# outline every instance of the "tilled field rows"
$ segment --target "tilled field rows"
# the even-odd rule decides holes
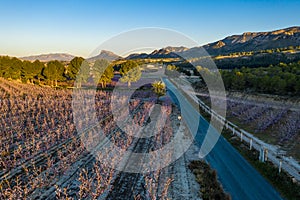
[[[19,184],[16,180],[22,180],[22,187],[20,184],[20,198],[30,197],[30,199],[40,199],[51,198],[55,199],[55,185],[64,185],[71,180],[74,175],[78,175],[77,171],[79,171],[89,164],[95,161],[95,159],[91,152],[87,152],[81,141],[81,136],[90,131],[97,131],[101,123],[100,123],[80,133],[75,136],[55,145],[46,151],[38,153],[33,157],[25,161],[11,170],[3,170],[1,173],[0,182],[3,195],[10,195],[5,188],[7,187],[14,188]],[[132,112],[133,115],[138,111],[143,104],[141,102]],[[110,121],[112,120],[112,116],[108,116],[100,122]],[[66,168],[57,173],[52,169],[60,169],[62,166]],[[111,132],[107,137],[111,137],[116,130]],[[38,186],[34,188],[31,184],[38,184]],[[97,148],[101,148],[102,143],[100,143]],[[31,178],[31,182],[27,180]]]

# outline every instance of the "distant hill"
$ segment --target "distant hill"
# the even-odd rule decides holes
[[[68,61],[72,60],[75,56],[69,54],[61,53],[53,53],[49,54],[46,54],[36,55],[24,57],[20,57],[21,60],[25,60],[32,61],[39,60],[43,62],[47,62],[53,60],[64,61]]]
[[[210,55],[222,55],[235,52],[242,52],[263,50],[270,49],[282,48],[292,46],[300,46],[300,27],[291,27],[289,28],[283,29],[267,32],[246,32],[240,35],[235,35],[229,36],[223,39],[203,46]]]
[[[138,53],[132,54],[130,54],[130,55],[125,58],[127,59],[143,59],[148,58],[152,59],[159,58],[175,58],[179,57],[178,53],[184,51],[182,48],[183,47],[165,47],[167,48],[158,49],[160,50],[155,50],[149,54],[144,53],[136,54]],[[187,50],[187,48],[184,49]]]
[[[157,50],[155,50],[151,53],[150,53],[148,57],[151,58],[175,58],[179,57],[176,51],[174,52],[169,50],[165,48]]]
[[[131,54],[124,59],[144,59],[149,57],[150,56],[146,53],[135,53]]]
[[[100,54],[96,56],[89,58],[87,60],[92,62],[97,60],[100,59],[105,59],[109,61],[113,61],[115,60],[122,59],[122,57],[110,51],[105,50],[101,50]]]
[[[189,49],[189,48],[181,46],[179,47],[173,47],[169,46],[162,49],[172,52],[175,52],[176,53],[185,51]]]
[[[173,58],[182,57],[186,59],[192,59],[194,65],[200,65],[206,60],[197,59],[197,58],[210,55],[214,60],[214,61],[219,68],[226,68],[231,69],[236,68],[240,68],[244,66],[253,67],[275,65],[281,62],[289,63],[290,62],[295,62],[300,60],[300,27],[291,27],[289,28],[266,32],[247,32],[240,35],[235,35],[229,36],[221,40],[199,47],[188,48],[184,47],[167,47],[157,50],[156,50],[149,54],[142,53],[129,55],[126,59],[161,58]],[[235,53],[234,55],[230,56],[231,53]],[[243,52],[249,52],[247,53],[241,53]]]
[[[198,47],[189,48],[183,47],[166,47],[158,51],[152,52],[149,57],[154,56],[158,57],[160,55],[164,56],[168,55],[172,52],[184,57],[193,57],[207,54],[202,50],[205,49],[209,55],[214,56],[221,55],[225,55],[230,53],[255,51],[264,50],[270,49],[283,48],[291,46],[300,46],[300,27],[292,27],[283,29],[267,32],[246,32],[240,35],[235,35],[229,36],[221,40]]]

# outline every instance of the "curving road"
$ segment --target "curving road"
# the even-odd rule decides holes
[[[210,153],[204,158],[218,174],[218,177],[224,188],[231,196],[235,200],[245,199],[254,200],[272,200],[283,199],[280,195],[235,149],[221,136],[220,136],[216,144]],[[208,130],[209,124],[193,107],[172,83],[168,79],[164,78],[163,79],[168,89],[168,94],[176,104],[180,101],[181,114],[185,122],[190,129],[191,130],[195,130],[195,125],[199,125],[196,133],[191,133],[194,135],[197,145],[201,146]],[[219,134],[216,130],[211,134],[215,136]]]

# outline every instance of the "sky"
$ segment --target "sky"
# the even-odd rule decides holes
[[[0,0],[0,55],[23,56],[51,53],[68,53],[73,55],[86,57],[102,43],[114,36],[130,30],[146,27],[153,27],[164,28],[177,31],[193,39],[199,46],[222,39],[230,35],[246,32],[269,31],[294,26],[300,26],[300,1],[295,0],[285,1],[273,0],[239,0],[216,1],[202,0],[183,0],[133,1],[125,0],[121,1],[97,0],[62,0],[40,1]]]

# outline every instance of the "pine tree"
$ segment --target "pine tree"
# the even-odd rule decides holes
[[[152,88],[154,92],[154,94],[155,92],[158,98],[156,99],[159,100],[159,97],[164,96],[166,93],[166,88],[165,84],[161,81],[156,81],[152,83]]]
[[[23,61],[22,66],[21,73],[22,79],[26,82],[28,82],[33,83],[33,79],[35,74],[34,73],[33,68],[33,64],[29,61]]]
[[[8,64],[8,69],[4,76],[4,77],[13,79],[18,80],[22,79],[21,78],[22,61],[16,58],[11,58]]]
[[[66,70],[66,76],[71,80],[75,80],[78,72],[79,72],[79,70],[84,60],[84,58],[80,57],[76,57],[72,59],[68,65],[67,69]]]
[[[114,75],[114,70],[112,66],[113,65],[110,65],[109,61],[105,60],[106,59],[102,59],[100,60],[96,60],[94,64],[92,69],[92,73],[94,81],[96,84],[101,83],[102,88],[106,87],[106,84],[111,82]]]
[[[131,86],[131,82],[135,82],[139,80],[140,79],[142,74],[140,68],[138,64],[134,61],[129,60],[122,64],[121,65],[120,72],[122,76],[120,79],[121,82],[127,82],[129,88]]]
[[[55,61],[51,61],[47,63],[47,67],[45,67],[43,71],[43,75],[51,82],[51,86],[54,86],[54,82],[56,87],[57,85],[58,87],[58,81],[60,81],[64,80],[64,73],[65,69],[62,63],[56,60]]]
[[[40,84],[40,80],[42,77],[42,71],[45,66],[44,67],[44,63],[40,62],[39,60],[35,60],[33,63],[33,67],[32,69],[34,76],[35,79],[37,79],[39,84]]]
[[[85,59],[82,63],[80,68],[76,77],[76,87],[79,88],[82,86],[82,83],[86,83],[88,80],[90,76],[90,68],[89,64]]]

